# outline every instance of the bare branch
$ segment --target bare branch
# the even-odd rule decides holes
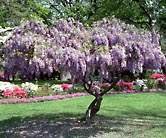
[[[96,97],[99,96],[99,93],[93,89],[93,81],[88,75],[88,81],[85,74],[83,81],[83,85],[85,90],[90,94]]]
[[[90,94],[95,96],[93,91],[92,88],[92,80],[88,80],[87,82],[86,77],[86,76],[85,74],[83,81],[83,85],[85,90]]]

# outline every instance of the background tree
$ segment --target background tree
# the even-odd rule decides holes
[[[71,17],[84,23],[92,24],[95,21],[100,20],[105,17],[109,18],[115,17],[125,21],[127,23],[133,24],[137,26],[148,28],[150,29],[153,24],[160,32],[164,32],[165,24],[165,18],[166,2],[163,0],[152,0],[148,1],[142,0],[117,0],[115,1],[103,0],[49,0],[41,1],[43,0],[31,0],[27,1],[23,0],[1,0],[0,4],[1,14],[1,19],[0,26],[7,24],[13,24],[18,25],[22,19],[28,19],[34,17],[43,19],[46,24],[50,24],[50,19],[54,19],[65,18]]]
[[[51,15],[50,14],[49,9],[42,6],[40,6],[40,4],[33,0],[1,0],[0,3],[0,22],[0,26],[4,27],[9,26],[15,26],[20,24],[20,21],[25,20],[31,19],[33,18],[42,19],[45,23],[49,24],[49,19]]]

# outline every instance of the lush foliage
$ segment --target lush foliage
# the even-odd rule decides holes
[[[144,0],[120,0],[122,1],[116,0],[112,1],[104,0],[75,0],[71,1],[61,0],[62,1],[56,0],[45,0],[43,3],[39,0],[38,1],[43,7],[51,9],[50,11],[53,18],[65,18],[72,17],[77,20],[80,20],[81,22],[90,24],[105,17],[110,18],[113,16],[126,22],[129,23],[146,28],[151,28],[152,24],[153,25],[159,29],[160,31],[165,33],[165,29],[166,25],[164,21],[166,17],[165,11],[166,9],[166,4],[165,0],[152,0],[148,1]]]
[[[0,18],[1,18],[0,22],[0,26],[6,27],[7,26],[14,26],[19,25],[22,20],[26,20],[34,18],[42,20],[46,23],[49,24],[50,12],[49,8],[46,8],[40,5],[37,1],[31,0],[18,0],[20,1],[12,0],[1,0],[0,3],[0,13],[1,11]]]
[[[166,2],[163,0],[154,1],[138,0],[140,1],[134,0],[123,0],[119,1],[117,0],[113,1],[103,0],[77,0],[73,1],[59,0],[47,0],[43,1],[39,0],[31,0],[27,1],[25,0],[17,1],[11,0],[10,1],[1,0],[0,4],[1,10],[0,8],[1,13],[0,17],[1,17],[0,25],[5,26],[10,25],[18,25],[22,19],[26,19],[33,18],[42,19],[46,24],[50,24],[50,19],[59,18],[64,18],[73,17],[74,19],[79,20],[84,23],[92,23],[95,21],[100,20],[105,17],[109,18],[115,15],[116,17],[125,21],[126,22],[134,24],[138,26],[148,26],[154,24],[161,32],[165,32],[165,26],[166,26],[164,21],[166,16],[165,14],[166,6]]]
[[[81,23],[71,18],[67,20],[61,19],[56,21],[52,27],[48,28],[39,22],[30,21],[14,29],[13,36],[11,40],[5,45],[3,50],[5,59],[4,66],[4,76],[7,81],[12,77],[18,76],[23,79],[29,79],[54,78],[56,73],[61,70],[70,72],[72,77],[72,82],[77,82],[82,81],[84,76],[94,74],[96,69],[98,70],[100,78],[107,79],[109,80],[114,75],[127,70],[134,73],[137,71],[141,73],[143,69],[160,69],[165,63],[165,57],[161,51],[158,35],[153,30],[152,32],[136,29],[134,26],[126,24],[114,18],[111,20],[104,19],[93,24],[93,27],[84,27]]]

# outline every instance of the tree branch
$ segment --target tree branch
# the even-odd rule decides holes
[[[90,77],[88,81],[86,80],[86,76],[85,74],[83,81],[83,85],[85,90],[90,94],[94,96],[96,96],[93,90],[92,89],[92,81]]]
[[[52,8],[56,10],[61,16],[62,14],[62,12],[56,7],[59,5],[51,4],[50,2],[50,8]]]
[[[102,96],[112,89],[116,84],[119,80],[121,78],[117,77],[114,81],[113,79],[113,82],[108,81],[109,84],[110,82],[110,86],[101,93],[100,92],[100,96]]]
[[[137,24],[148,24],[149,26],[149,22],[147,21],[138,21],[134,20],[131,18],[124,18],[127,20],[132,23]]]
[[[141,4],[139,0],[132,0],[136,2],[143,11],[148,18],[148,24],[152,30],[152,18],[150,14],[146,8]]]
[[[94,82],[92,80],[88,75],[88,79],[89,79],[88,81],[85,74],[83,81],[83,85],[85,90],[91,95],[95,96],[96,97],[100,95],[99,92],[101,91],[98,91],[94,90],[93,86]]]

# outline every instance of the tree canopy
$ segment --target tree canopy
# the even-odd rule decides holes
[[[12,38],[4,47],[4,54],[6,61],[5,65],[5,69],[7,76],[13,75],[17,73],[22,77],[20,78],[31,79],[35,72],[35,77],[39,77],[41,72],[44,74],[51,74],[52,70],[57,70],[62,68],[67,71],[70,71],[74,78],[83,77],[89,70],[91,71],[97,68],[100,70],[101,76],[107,76],[107,78],[111,78],[111,73],[116,72],[120,72],[126,70],[133,72],[137,71],[141,71],[145,68],[150,69],[157,69],[164,65],[165,61],[164,55],[162,54],[161,49],[159,45],[159,38],[155,32],[145,31],[137,29],[133,25],[128,25],[114,18],[111,21],[104,19],[93,24],[92,27],[84,27],[82,23],[73,19],[72,17],[67,20],[61,19],[56,21],[52,27],[48,28],[43,23],[31,21],[21,25],[21,26],[14,29],[14,34]]]
[[[113,16],[126,22],[127,23],[133,24],[137,26],[151,29],[153,25],[157,29],[162,33],[165,33],[166,23],[165,24],[166,12],[166,4],[165,0],[148,0],[150,1],[142,0],[117,0],[113,1],[107,0],[44,0],[46,1],[38,0],[27,0],[29,1],[23,0],[1,0],[0,5],[1,13],[0,17],[1,17],[0,26],[18,25],[21,20],[35,18],[42,19],[45,23],[50,25],[51,19],[55,19],[66,18],[71,17],[84,23],[92,24],[95,21],[100,20],[105,17],[110,18]]]

